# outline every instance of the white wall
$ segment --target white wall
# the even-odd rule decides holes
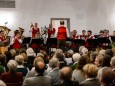
[[[89,29],[93,30],[93,33],[98,33],[100,29],[110,29],[112,33],[115,27],[115,0],[16,0],[16,8],[14,9],[0,9],[0,25],[4,25],[5,22],[8,22],[7,27],[8,27],[12,30],[9,35],[13,35],[13,31],[19,27],[21,27],[25,29],[25,36],[29,36],[32,34],[28,32],[31,22],[38,22],[40,28],[41,27],[42,27],[49,24],[50,22],[50,18],[70,18],[70,30],[77,29],[79,34],[80,32],[81,34],[81,30],[84,29],[88,30]]]

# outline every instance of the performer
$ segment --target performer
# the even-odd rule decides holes
[[[0,31],[0,45],[2,46],[6,45],[4,44],[10,40],[8,39],[6,39],[4,35],[4,32],[2,31]]]
[[[79,35],[77,35],[77,31],[75,30],[73,30],[73,39],[79,39]]]
[[[48,33],[48,38],[50,38],[54,37],[55,32],[55,28],[52,27],[52,24],[49,24]]]
[[[20,49],[22,46],[22,42],[20,34],[21,33],[17,30],[15,30],[14,33],[14,35],[11,40],[11,44],[13,49]]]
[[[67,36],[66,27],[64,27],[64,21],[60,21],[60,27],[58,27],[57,38],[57,48],[59,48],[63,50],[64,51],[65,51],[66,39]]]
[[[36,22],[34,26],[32,23],[30,28],[31,28],[30,32],[32,32],[32,38],[36,38],[35,37],[36,32],[40,37],[40,31],[38,27],[38,24]]]
[[[84,30],[82,30],[82,35],[80,35],[80,39],[85,40],[85,42],[87,38],[86,31]]]
[[[87,33],[86,46],[87,47],[91,47],[88,42],[87,39],[94,39],[94,35],[93,37],[92,32],[91,30],[88,30]]]
[[[104,31],[102,30],[100,30],[99,38],[105,37],[104,36]]]
[[[24,30],[23,28],[19,27],[20,36],[23,41],[24,38],[24,34],[23,36]]]
[[[105,28],[104,33],[104,37],[108,37],[109,39],[110,36],[109,34],[109,30],[106,30]]]

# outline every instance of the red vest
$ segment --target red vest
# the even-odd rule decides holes
[[[5,41],[5,38],[0,36],[0,41]]]
[[[48,29],[48,38],[50,38],[52,34],[55,34],[55,28],[52,29],[54,30]]]
[[[66,29],[64,26],[62,26],[58,28],[57,39],[63,40],[66,39],[67,36]]]
[[[38,33],[39,33],[39,28],[36,29],[32,28],[32,38],[35,38],[35,34]]]
[[[12,46],[12,48],[17,49],[19,48],[19,50],[22,46],[17,39],[15,40],[14,38],[15,41]]]

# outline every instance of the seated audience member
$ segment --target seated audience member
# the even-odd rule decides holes
[[[100,55],[97,55],[94,63],[98,68],[98,70],[102,68],[102,65],[103,55],[99,54]]]
[[[44,62],[44,59],[43,61],[42,57],[39,56],[35,58],[33,63],[33,67],[31,71],[28,72],[25,78],[27,78],[35,76],[36,73],[35,68],[36,63],[40,61],[40,62]],[[46,75],[46,72],[43,74]]]
[[[72,58],[74,63],[73,64],[71,67],[73,71],[75,68],[76,70],[77,64],[81,56],[79,53],[74,53],[76,54],[73,54]]]
[[[1,79],[0,82],[0,86],[6,86],[6,85]]]
[[[105,68],[103,68],[101,74],[99,78],[101,83],[101,86],[115,86],[115,72],[110,69],[112,68],[107,67]]]
[[[32,66],[33,66],[33,62],[35,58],[34,54],[34,50],[33,49],[29,47],[26,51],[28,58],[28,64]],[[30,69],[31,71],[31,68]]]
[[[6,63],[6,59],[7,59],[5,54],[0,54],[0,76],[2,72],[3,73],[6,72],[6,67],[7,69]]]
[[[56,53],[55,57],[56,55],[56,59],[57,57],[60,63],[59,69],[60,69],[67,65],[65,61],[65,57],[63,53],[58,53],[60,52]]]
[[[106,54],[105,54],[102,61],[102,67],[110,67],[110,61],[112,57],[110,55]]]
[[[44,72],[46,69],[45,63],[44,62],[40,62],[40,61],[36,63],[35,67],[36,75],[32,77],[28,78],[25,78],[25,79],[22,86],[34,86],[32,85],[37,86],[51,86],[51,78],[47,76],[44,76]]]
[[[86,64],[83,68],[83,70],[85,74],[86,80],[82,82],[81,82],[80,86],[100,86],[101,85],[99,80],[95,77],[97,77],[97,72],[98,70],[96,66],[92,64]]]
[[[82,53],[82,49],[86,47],[84,46],[80,46],[79,49],[80,56]]]
[[[8,86],[13,86],[9,84],[14,84],[12,83],[16,84],[16,86],[19,84],[20,84],[20,86],[21,86],[22,81],[23,83],[23,76],[21,72],[16,72],[17,64],[15,60],[10,60],[7,64],[7,66],[9,70],[9,72],[3,73],[1,76],[1,80],[3,80],[7,85]]]
[[[104,56],[105,54],[105,50],[101,49],[103,50],[100,50],[99,54]]]
[[[115,56],[111,58],[110,64],[113,71],[115,72]]]
[[[59,83],[52,86],[79,86],[79,82],[77,81],[73,81],[71,80],[72,76],[72,69],[69,67],[63,67],[60,71],[60,79],[63,81]]]
[[[65,62],[66,60],[67,65],[72,65],[73,63],[72,56],[74,53],[74,51],[72,50],[68,50],[67,55],[67,57],[65,57]]]
[[[24,67],[30,68],[28,69],[31,70],[32,69],[32,65],[28,63],[28,57],[26,53],[21,53],[21,55],[22,55],[24,59],[24,64],[23,62]]]
[[[106,51],[105,49],[105,54],[107,54],[111,56],[112,58],[113,56],[113,54],[112,49],[107,49]]]
[[[91,52],[90,57],[90,63],[94,63],[95,60],[97,55],[96,52]]]
[[[24,67],[24,57],[21,55],[19,55],[15,57],[16,62],[18,63],[16,71],[18,72],[22,72],[24,77],[25,75],[26,77],[27,72],[28,74],[29,69],[26,67]]]
[[[85,76],[83,71],[83,67],[87,64],[87,62],[86,58],[82,56],[81,58],[80,56],[80,60],[79,58],[76,69],[74,70],[72,76],[72,80],[77,80],[79,83],[85,80]]]
[[[53,57],[49,62],[49,65],[51,68],[50,72],[48,74],[51,78],[51,85],[52,85],[59,82],[59,60],[57,58]]]
[[[10,51],[11,55],[11,59],[15,59],[16,54],[17,54],[15,49],[11,49]]]

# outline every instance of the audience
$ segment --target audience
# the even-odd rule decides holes
[[[113,58],[112,56],[110,63],[112,70],[113,71],[115,72],[115,55]]]

